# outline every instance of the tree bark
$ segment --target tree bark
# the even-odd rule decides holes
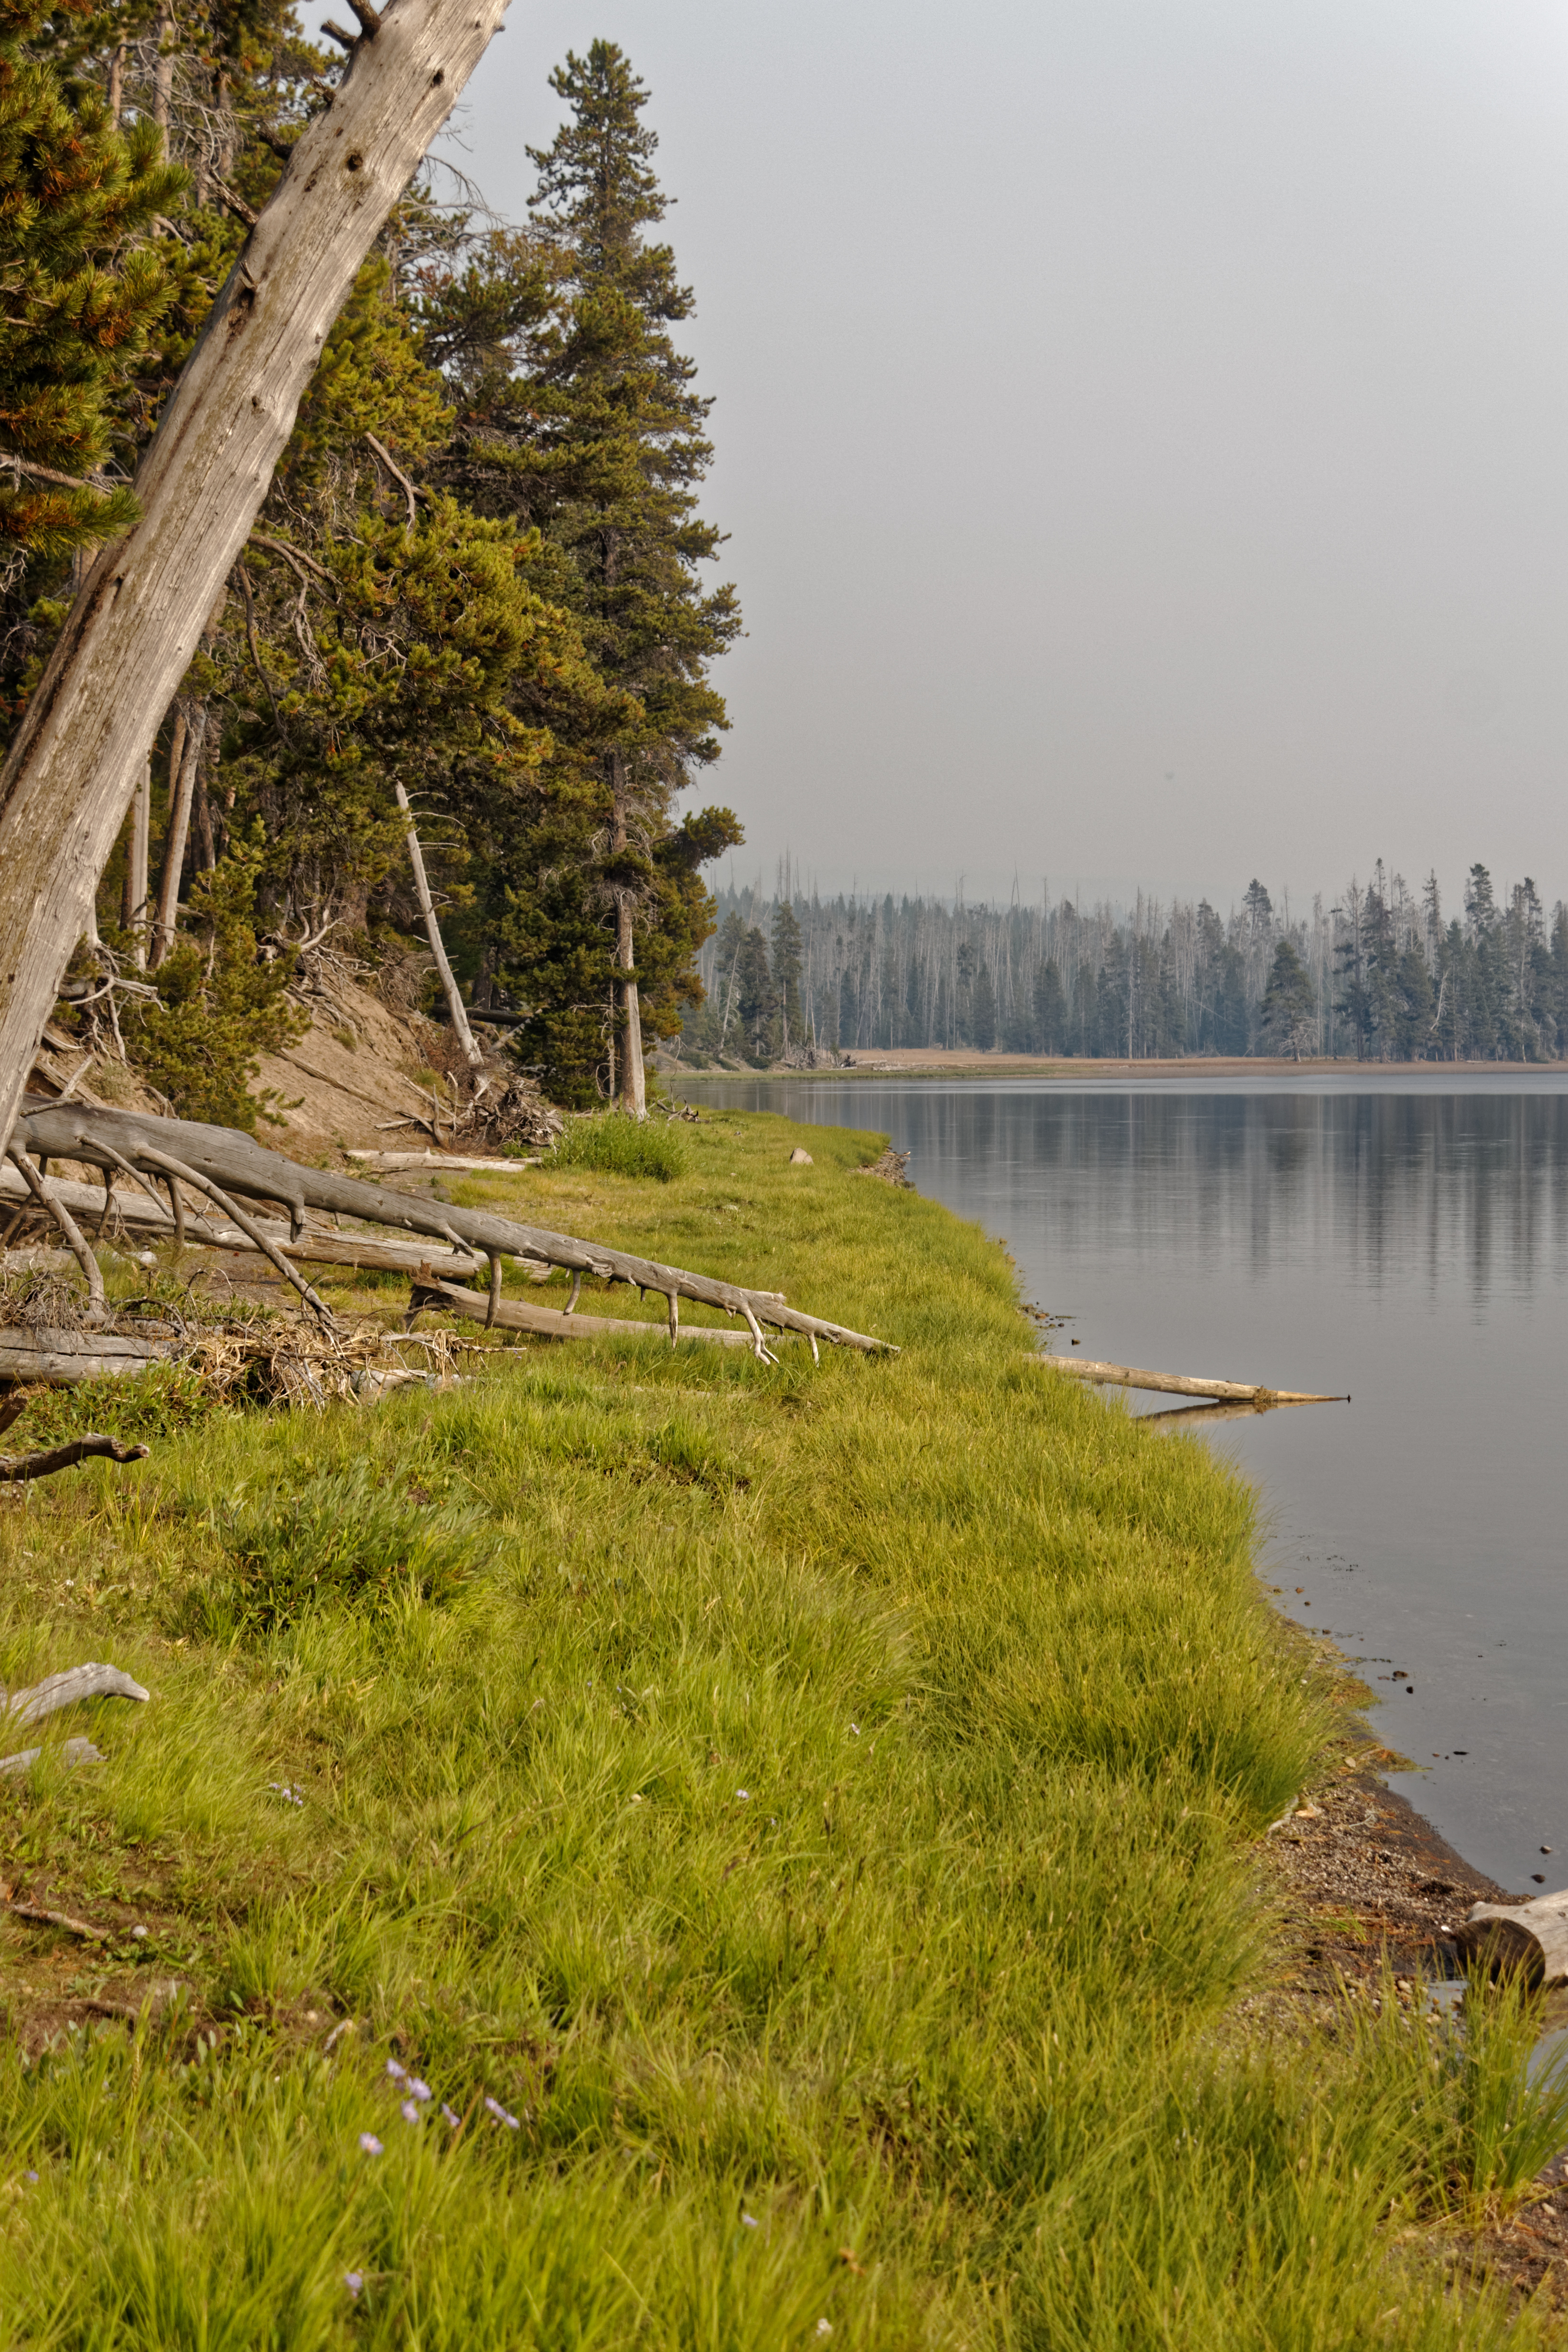
[[[1216,1400],[1227,1400],[1257,1405],[1350,1401],[1349,1396],[1273,1391],[1267,1388],[1208,1379],[1203,1376],[1179,1376],[1064,1356],[1043,1355],[1032,1360],[1087,1382]]]
[[[617,928],[616,957],[620,971],[627,976],[616,983],[621,1035],[619,1090],[623,1106],[639,1121],[647,1116],[646,1089],[637,982],[630,976],[635,967],[632,896],[623,888],[616,895]],[[624,761],[618,752],[611,754],[614,812],[612,846],[618,856],[629,846]]]
[[[179,724],[181,754],[177,774],[173,778],[163,872],[150,955],[153,969],[163,961],[174,943],[180,884],[184,862],[195,792],[208,722],[207,703],[196,701],[188,718],[182,712]]]
[[[473,1036],[465,1005],[444,947],[421,849],[405,787],[399,779],[394,788],[399,808],[408,819],[406,839],[416,888],[427,935],[447,1000],[453,1028],[470,1067],[482,1067],[483,1055]]]
[[[132,935],[134,961],[140,968],[146,962],[144,938],[148,888],[151,796],[151,759],[144,762],[134,793],[122,903],[122,929]],[[0,812],[0,838],[4,834],[3,812]]]
[[[278,185],[218,297],[135,478],[142,519],[92,564],[0,773],[0,1141],[8,1134],[47,1014],[157,725],[182,681],[219,590],[241,551],[293,425],[299,402],[364,256],[501,21],[506,0],[395,0],[374,34],[358,41],[345,80],[293,147]]]

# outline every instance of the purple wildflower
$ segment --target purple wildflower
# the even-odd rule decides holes
[[[404,2120],[410,2125],[416,2126],[422,2122],[422,2113],[418,2105],[412,2098],[402,2101],[400,2107],[400,2113]]]
[[[395,2058],[389,2057],[386,2062],[385,2072],[392,2080],[400,2084],[405,2083],[408,2079],[406,2071]]]
[[[26,2170],[24,2176],[26,2181],[36,2184],[40,2177],[36,2170]]]
[[[412,2099],[421,2102],[428,2102],[433,2095],[428,2085],[418,2078],[407,2077],[405,2084],[407,2093]]]
[[[362,2151],[370,2156],[378,2156],[384,2152],[383,2144],[377,2137],[369,2131],[362,2133],[359,2137],[359,2145]]]
[[[349,2271],[344,2275],[344,2284],[352,2297],[358,2298],[363,2284],[363,2273],[357,2271]]]
[[[757,2218],[743,2210],[741,2216],[742,2225],[755,2229],[760,2226]]]
[[[483,2103],[486,2108],[500,2121],[510,2128],[516,2130],[521,2128],[520,2119],[507,2112],[493,2097],[487,2095]]]
[[[450,2126],[455,2128],[459,2127],[462,2119],[447,2103],[442,2101],[440,2112]]]

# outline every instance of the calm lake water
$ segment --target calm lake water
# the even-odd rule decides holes
[[[1477,1866],[1517,1891],[1568,1885],[1568,1426],[1563,1380],[1568,1319],[1568,1071],[1513,1072],[1475,1079],[1421,1073],[1205,1082],[1191,1075],[1146,1082],[695,1081],[695,1100],[889,1132],[919,1189],[1009,1242],[1030,1300],[1074,1319],[1051,1343],[1090,1358],[1309,1391],[1350,1391],[1352,1401],[1213,1425],[1205,1440],[1238,1462],[1261,1490],[1270,1531],[1263,1568],[1289,1614],[1342,1647],[1377,1694],[1376,1733],[1420,1767],[1393,1780]],[[1157,1411],[1172,1401],[1145,1395],[1133,1409]]]

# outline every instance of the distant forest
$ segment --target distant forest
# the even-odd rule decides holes
[[[685,1061],[802,1062],[841,1052],[936,1046],[1101,1058],[1276,1055],[1381,1060],[1554,1061],[1568,1054],[1568,913],[1560,900],[1548,916],[1530,878],[1498,895],[1484,866],[1469,869],[1461,913],[1445,910],[1435,875],[1416,893],[1379,861],[1365,886],[1352,879],[1333,903],[1300,916],[1257,880],[1224,916],[1206,900],[1165,903],[1141,895],[1132,908],[1055,903],[965,906],[922,898],[807,898],[784,871],[771,897],[758,887],[719,892],[719,927],[700,951],[706,1001],[686,1016],[679,1048]]]

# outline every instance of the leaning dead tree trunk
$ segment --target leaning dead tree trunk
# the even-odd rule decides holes
[[[399,808],[407,819],[406,841],[416,892],[428,940],[446,997],[454,1032],[471,1068],[482,1066],[483,1055],[472,1034],[466,1008],[444,947],[429,883],[407,795],[401,780],[395,781],[395,792]]]
[[[178,758],[171,761],[172,782],[167,835],[150,960],[154,968],[163,961],[174,943],[180,887],[186,850],[192,809],[208,723],[207,703],[199,700],[188,715],[182,711],[178,725]]]
[[[1093,1384],[1117,1386],[1215,1400],[1233,1401],[1258,1406],[1327,1402],[1351,1402],[1349,1396],[1279,1391],[1194,1376],[1173,1375],[1070,1357],[1042,1355],[1034,1360],[1068,1376]]]
[[[174,1167],[232,1197],[237,1195],[286,1204],[296,1239],[302,1231],[307,1208],[345,1214],[472,1248],[490,1259],[493,1289],[503,1255],[516,1255],[660,1295],[671,1305],[682,1297],[744,1318],[756,1353],[765,1353],[761,1325],[799,1333],[816,1349],[818,1340],[868,1352],[898,1352],[889,1343],[792,1308],[777,1295],[725,1283],[605,1245],[479,1211],[421,1199],[292,1161],[265,1150],[242,1131],[61,1101],[46,1105],[30,1097],[15,1127],[14,1150],[86,1162],[103,1168]]]
[[[304,130],[213,309],[135,478],[142,519],[90,568],[0,774],[0,1142],[7,1136],[47,1016],[150,745],[191,661],[202,626],[242,549],[292,427],[300,398],[366,253],[500,24],[506,0],[396,0],[382,18],[368,0],[354,0],[363,32],[332,103]]]

